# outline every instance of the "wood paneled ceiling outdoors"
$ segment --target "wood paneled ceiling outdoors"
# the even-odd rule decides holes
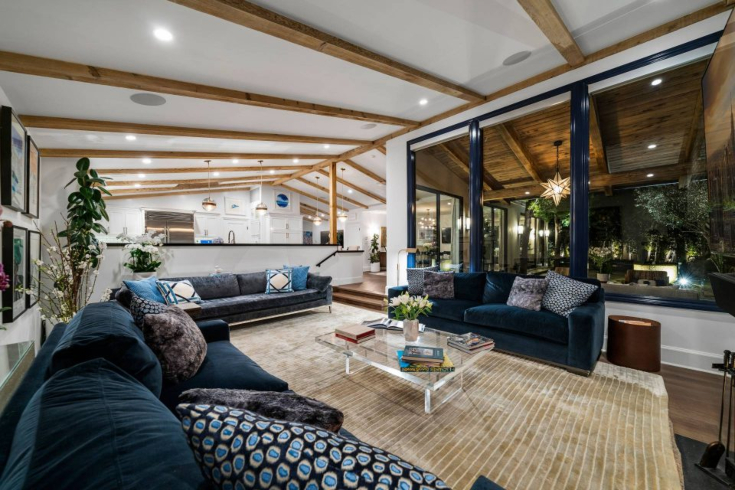
[[[678,182],[681,178],[701,174],[704,146],[701,98],[701,81],[708,60],[701,60],[663,73],[658,73],[593,95],[592,102],[594,108],[590,133],[590,185],[593,190],[609,193],[617,187],[627,187],[651,183]],[[561,140],[559,160],[562,177],[569,176],[570,107],[568,101],[499,125],[483,128],[483,165],[485,172],[485,200],[494,200],[539,196],[542,190],[538,183],[553,177],[556,170],[556,153],[553,141]],[[469,167],[469,137],[464,136],[424,149],[466,181]],[[651,85],[655,79],[661,79],[661,84]]]

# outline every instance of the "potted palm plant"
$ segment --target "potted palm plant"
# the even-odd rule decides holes
[[[380,267],[379,244],[379,234],[373,234],[370,245],[370,258],[369,256],[370,264],[370,272],[380,272]]]

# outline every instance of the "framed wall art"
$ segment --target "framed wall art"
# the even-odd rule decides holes
[[[245,215],[245,208],[242,199],[230,197],[224,197],[225,207],[225,214],[232,215]]]
[[[36,264],[36,260],[41,260],[41,244],[42,242],[41,235],[38,231],[28,230],[27,246],[26,274],[27,278],[27,288],[35,292],[30,295],[26,295],[27,308],[29,308],[37,303],[41,293],[41,273],[40,268]]]
[[[280,210],[291,210],[291,198],[290,193],[286,192],[280,192],[276,193],[275,200],[276,207]]]
[[[27,148],[26,131],[20,120],[10,107],[3,106],[0,111],[0,200],[3,205],[20,212],[26,212]]]
[[[35,218],[39,218],[40,194],[40,153],[37,146],[29,135],[27,138],[27,161],[26,210],[25,214]]]
[[[22,289],[27,288],[27,251],[28,229],[13,225],[7,226],[7,222],[2,229],[2,260],[10,285],[2,294],[2,305],[9,308],[2,313],[3,323],[11,323],[25,312],[27,308],[25,293]]]

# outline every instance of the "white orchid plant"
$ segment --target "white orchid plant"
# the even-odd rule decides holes
[[[154,272],[162,265],[161,256],[161,248],[163,243],[160,237],[153,234],[144,234],[132,238],[121,236],[120,238],[128,242],[124,249],[128,251],[131,259],[123,265],[134,272]]]
[[[432,305],[427,296],[410,296],[407,292],[392,298],[388,302],[386,300],[388,311],[393,313],[393,317],[398,320],[414,320],[418,319],[420,315],[425,315],[431,312]]]

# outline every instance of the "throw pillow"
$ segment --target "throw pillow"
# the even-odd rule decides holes
[[[424,294],[429,296],[429,298],[444,299],[454,299],[454,272],[439,272],[425,271],[424,276],[424,286],[423,288]]]
[[[513,283],[510,294],[507,301],[507,305],[514,306],[535,311],[540,311],[543,298],[548,286],[548,281],[543,278],[530,278],[516,277]]]
[[[164,380],[175,383],[179,383],[187,380],[195,375],[204,361],[207,351],[207,344],[200,329],[187,313],[175,306],[166,306],[166,311],[161,313],[147,314],[143,317],[143,324],[142,328],[146,343],[155,354],[161,365]]]
[[[209,389],[195,388],[182,393],[179,398],[179,402],[196,404],[219,405],[248,410],[265,417],[292,422],[298,422],[318,427],[336,433],[341,429],[345,417],[342,412],[320,401],[293,393],[228,389]]]
[[[129,309],[135,323],[138,327],[143,328],[143,319],[146,314],[158,314],[167,311],[167,305],[141,298],[133,293],[129,303]]]
[[[360,488],[443,489],[448,487],[434,475],[410,464],[392,454],[365,443],[351,440],[306,424],[273,420],[245,410],[210,405],[180,404],[177,408],[185,434],[203,472],[217,488],[299,488],[330,489]]]
[[[542,302],[544,308],[562,316],[567,317],[577,307],[585,303],[594,292],[598,289],[597,285],[586,283],[549,271],[547,275],[548,287]]]
[[[178,304],[178,300],[174,291],[171,284],[165,282],[157,281],[156,285],[163,297],[166,304],[168,305],[172,305]]]
[[[175,303],[167,302],[167,304],[190,303],[188,302],[197,303],[202,302],[202,299],[189,280],[171,281],[157,281],[157,285],[165,300],[165,296],[160,288],[170,288],[175,298]]]
[[[436,272],[440,271],[438,266],[432,266],[434,267],[420,268],[407,268],[408,294],[411,295],[424,295],[424,275],[425,271]]]
[[[156,285],[157,280],[155,276],[150,277],[139,281],[127,280],[122,281],[128,289],[138,296],[142,298],[160,303],[165,303],[165,300]]]
[[[294,266],[284,265],[283,268],[292,270],[292,276],[293,290],[296,291],[305,290],[307,287],[307,280],[308,276],[309,266]]]
[[[289,269],[268,269],[266,272],[267,281],[266,288],[266,294],[283,293],[293,292],[292,275],[292,271]]]

